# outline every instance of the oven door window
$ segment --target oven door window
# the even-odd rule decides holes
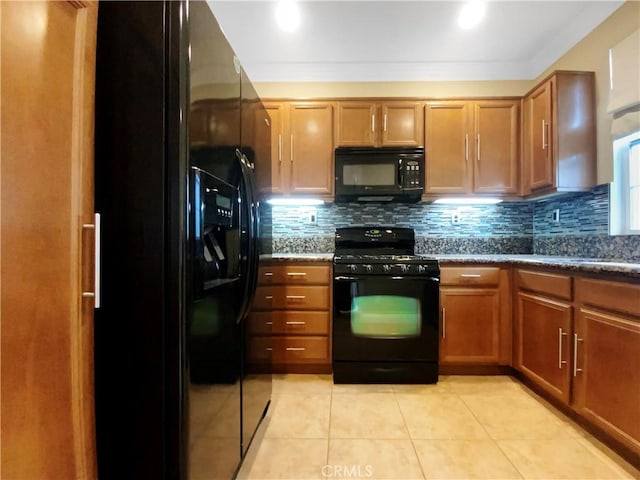
[[[415,298],[392,295],[371,295],[352,298],[351,319],[351,330],[354,336],[374,338],[407,338],[420,336],[421,330],[421,314],[420,301]]]
[[[334,282],[333,309],[333,359],[339,361],[408,361],[437,359],[438,349],[439,313],[439,284],[437,279],[380,275],[376,276],[350,277],[336,278]]]

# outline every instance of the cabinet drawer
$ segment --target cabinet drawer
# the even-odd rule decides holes
[[[568,276],[554,274],[548,273],[523,270],[516,270],[516,283],[520,289],[543,293],[556,297],[568,300],[572,299],[572,278]]]
[[[627,313],[636,316],[640,316],[640,285],[635,285],[608,281],[579,278],[576,281],[576,297],[582,303],[614,311]]]
[[[275,285],[273,286],[259,286],[256,290],[256,294],[253,307],[256,310],[270,310],[277,309],[300,310],[329,310],[329,286],[301,286]]]
[[[293,335],[328,335],[329,331],[329,327],[330,315],[328,311],[323,312],[309,311],[275,311],[271,312],[253,312],[249,315],[248,322],[248,330],[249,334],[256,335],[284,334]]]
[[[441,270],[441,285],[498,285],[499,281],[499,275],[500,269],[495,267],[443,267]]]
[[[256,359],[267,357],[269,352],[271,353],[272,362],[278,364],[289,363],[293,364],[300,363],[329,363],[330,361],[328,337],[316,336],[309,337],[251,337],[249,340],[249,351],[252,352],[251,356]]]
[[[286,265],[273,265],[260,268],[259,277],[259,284],[269,285],[270,284],[310,284],[329,285],[331,280],[331,265],[306,266]]]

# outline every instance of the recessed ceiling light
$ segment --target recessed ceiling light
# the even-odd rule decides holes
[[[463,29],[469,29],[474,27],[480,23],[484,16],[486,9],[486,2],[473,0],[463,5],[458,16],[458,25]]]
[[[278,25],[283,31],[290,32],[295,31],[298,27],[300,23],[300,12],[297,3],[292,0],[280,0],[276,7],[276,18]]]

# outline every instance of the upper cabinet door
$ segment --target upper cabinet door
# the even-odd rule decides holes
[[[377,107],[375,103],[358,101],[356,102],[340,102],[337,107],[336,137],[338,146],[375,146],[377,137],[377,120],[376,115]]]
[[[425,108],[425,154],[426,172],[425,187],[426,193],[438,194],[447,193],[463,194],[470,191],[469,150],[470,146],[469,131],[469,106],[467,102],[445,101],[441,102],[428,102]]]
[[[423,120],[422,103],[413,101],[391,101],[379,103],[366,101],[354,101],[352,102],[339,102],[337,106],[336,137],[338,146],[419,146],[423,144]]]
[[[474,168],[474,193],[516,193],[518,188],[519,128],[518,130],[519,100],[490,100],[474,102],[473,156]]]
[[[326,102],[309,102],[299,103],[295,102],[290,104],[290,131],[289,138],[285,140],[289,147],[289,157],[291,177],[290,182],[290,192],[320,195],[332,195],[334,182],[333,159],[333,104]]]
[[[533,190],[553,185],[554,179],[551,132],[552,132],[551,118],[552,100],[552,82],[548,81],[543,84],[525,99],[525,106],[529,129],[527,147],[528,168],[530,179],[529,187]]]
[[[274,163],[272,159],[273,153],[273,142],[272,127],[273,119],[270,111],[261,104],[256,104],[251,112],[253,119],[253,126],[252,130],[253,140],[253,147],[255,151],[255,175],[257,188],[261,198],[273,192],[272,183],[272,176]],[[277,110],[275,115],[277,118]]]
[[[423,125],[424,123],[422,105],[420,102],[384,102],[381,107],[381,119],[382,124],[381,135],[381,145],[386,146],[419,146],[423,144]]]
[[[287,104],[279,103],[265,103],[265,108],[270,118],[270,137],[271,179],[271,183],[270,187],[266,185],[261,186],[261,192],[278,194],[284,192],[285,185],[288,183],[288,170],[289,166],[288,161],[285,165],[285,153],[284,144],[287,126],[285,124],[287,116],[288,108]],[[264,120],[256,119],[258,123]]]

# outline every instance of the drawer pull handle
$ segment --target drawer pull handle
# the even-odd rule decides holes
[[[479,274],[461,274],[460,277],[463,278],[479,278],[482,276]]]
[[[267,347],[266,350],[267,351],[272,351],[272,348],[271,347]]]
[[[306,273],[304,272],[287,272],[287,275],[290,276],[306,276]]]
[[[271,272],[265,272],[264,275],[266,277],[272,277],[273,275],[273,273]]]
[[[307,297],[304,295],[287,295],[286,298],[289,299],[304,299]]]
[[[272,325],[273,322],[271,321],[267,321],[266,320],[265,325]]]
[[[304,325],[307,323],[303,321],[288,321],[287,320],[286,325]]]
[[[305,348],[303,347],[286,347],[286,350],[289,351],[305,351]]]

